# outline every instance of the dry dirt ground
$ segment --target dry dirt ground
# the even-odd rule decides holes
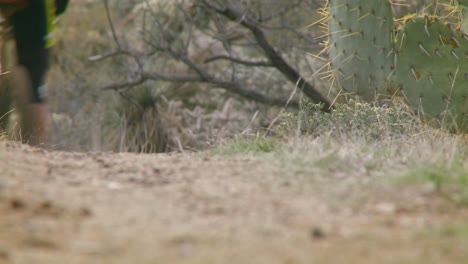
[[[334,188],[340,179],[322,181],[319,185],[289,180],[267,161],[251,158],[208,157],[190,154],[139,155],[133,154],[50,152],[6,142],[0,142],[0,263],[34,264],[181,263],[253,263],[257,264],[334,263],[468,263],[468,210],[444,199],[426,187],[388,187],[364,184],[342,189]]]

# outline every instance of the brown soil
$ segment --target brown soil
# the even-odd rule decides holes
[[[173,263],[253,263],[257,264],[296,263],[468,263],[468,210],[443,199],[426,187],[377,187],[363,184],[344,189],[334,188],[340,179],[323,180],[319,185],[288,179],[287,175],[280,175],[269,162],[250,158],[205,158],[188,154],[160,155],[50,152],[6,142],[0,144],[0,263],[42,264]]]

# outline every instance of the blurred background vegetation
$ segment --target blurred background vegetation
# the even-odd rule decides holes
[[[336,93],[323,75],[318,74],[326,62],[310,54],[319,54],[323,47],[324,34],[318,25],[307,27],[321,18],[318,10],[325,2],[320,0],[109,0],[107,10],[104,0],[76,0],[71,2],[68,12],[61,19],[57,34],[59,41],[54,49],[53,62],[49,77],[50,103],[52,115],[51,144],[58,149],[80,151],[112,151],[159,152],[203,149],[240,133],[252,133],[269,127],[280,113],[296,113],[304,99],[318,104],[311,94],[318,93],[330,102],[334,100]],[[401,14],[421,9],[432,2],[419,0],[396,6],[396,12]]]

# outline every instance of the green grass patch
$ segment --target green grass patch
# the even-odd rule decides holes
[[[467,206],[468,206],[468,172],[462,163],[455,163],[451,166],[439,167],[434,166],[430,168],[418,169],[409,173],[408,175],[401,180],[401,183],[408,184],[422,184],[429,183],[433,185],[436,191],[454,202]]]
[[[266,137],[239,137],[217,147],[211,150],[211,154],[216,155],[226,155],[230,156],[237,155],[246,155],[244,154],[254,155],[264,153],[270,153],[278,151],[282,145],[278,139]]]
[[[438,233],[441,235],[451,237],[462,237],[466,239],[468,239],[468,224],[459,224],[457,225],[450,225],[444,226],[438,230]]]
[[[440,242],[445,240],[448,244],[445,243],[447,250],[452,250],[457,247],[466,248],[468,241],[468,224],[464,223],[448,223],[446,224],[434,229],[427,229],[417,234],[420,239],[434,239]]]

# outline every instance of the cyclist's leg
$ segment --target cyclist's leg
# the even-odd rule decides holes
[[[14,45],[14,40],[8,36],[8,32],[3,32],[0,41],[0,63],[1,67],[0,74],[0,134],[7,131],[8,122],[12,108],[13,91],[12,82],[12,75],[10,71],[16,64],[16,60],[15,58],[16,54]]]
[[[13,17],[13,23],[18,55],[18,68],[15,72],[18,108],[22,119],[21,126],[21,133],[22,141],[36,145],[46,142],[46,133],[48,113],[46,102],[46,74],[49,62],[49,49],[47,48],[48,26],[48,20],[45,0],[31,1],[27,8]]]
[[[41,50],[25,51],[19,52],[19,65],[14,72],[17,95],[17,99],[18,109],[21,114],[21,135],[22,141],[30,143],[35,145],[46,142],[46,137],[48,112],[48,108],[45,99],[45,93],[46,89],[45,78],[48,61],[48,50]]]
[[[8,86],[8,83],[6,79],[7,77],[5,73],[5,61],[4,63],[5,58],[5,54],[4,49],[6,48],[1,38],[0,41],[0,64],[1,68],[0,73],[0,134],[1,134],[5,131],[6,131],[8,117],[7,116],[9,110],[11,106],[10,98],[11,98],[10,94],[10,90]]]

